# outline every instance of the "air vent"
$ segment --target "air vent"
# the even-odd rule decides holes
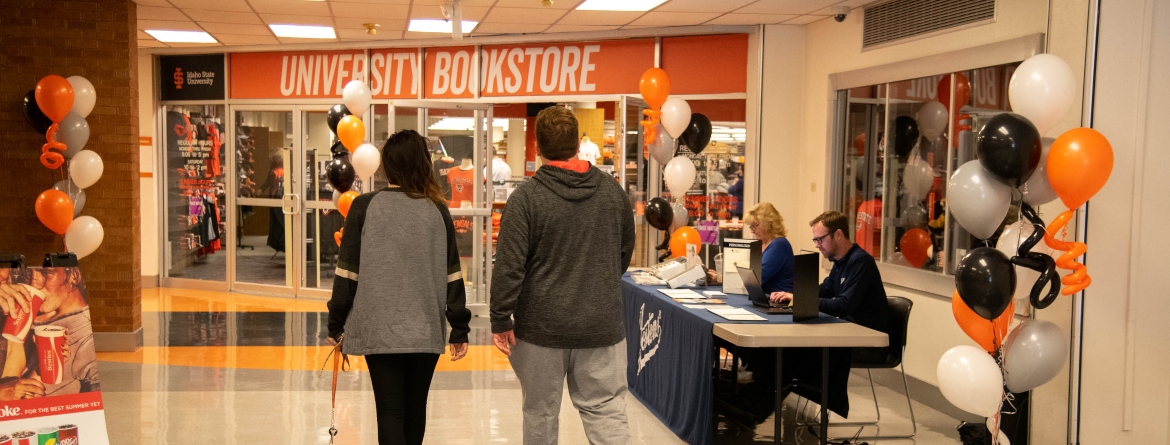
[[[866,7],[864,13],[863,49],[871,49],[895,42],[917,38],[947,30],[979,24],[992,23],[995,18],[995,0],[895,0],[888,2]]]

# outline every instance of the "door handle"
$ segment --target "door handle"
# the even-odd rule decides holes
[[[284,215],[294,215],[299,213],[299,196],[296,194],[285,194],[282,198],[282,211]]]

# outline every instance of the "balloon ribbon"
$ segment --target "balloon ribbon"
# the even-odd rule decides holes
[[[1049,226],[1044,236],[1046,244],[1053,249],[1067,251],[1054,262],[1062,269],[1073,270],[1071,274],[1064,277],[1061,281],[1065,286],[1061,292],[1064,295],[1071,295],[1088,287],[1091,283],[1091,277],[1087,274],[1087,266],[1075,261],[1087,252],[1087,245],[1081,242],[1069,242],[1057,239],[1056,235],[1064,230],[1074,214],[1074,210],[1070,209],[1057,216]]]
[[[1044,228],[1043,221],[1029,204],[1022,203],[1021,211],[1025,219],[1032,224],[1034,230],[1024,242],[1020,244],[1017,250],[1017,256],[1010,258],[1013,264],[1039,272],[1040,276],[1032,286],[1029,299],[1032,305],[1038,309],[1045,309],[1057,299],[1059,286],[1059,276],[1056,271],[1056,265],[1051,256],[1038,252],[1031,252],[1032,248],[1044,238]],[[1049,291],[1042,298],[1041,295],[1046,285]]]
[[[647,148],[653,141],[657,139],[657,129],[656,127],[660,121],[661,111],[654,109],[647,109],[642,111],[648,118],[640,122],[644,129],[644,144]]]
[[[60,167],[64,164],[64,158],[62,154],[54,151],[64,152],[67,148],[65,144],[60,142],[56,141],[55,137],[59,128],[57,123],[52,123],[46,133],[46,138],[47,142],[42,146],[42,154],[39,161],[47,168],[52,169],[56,169]]]

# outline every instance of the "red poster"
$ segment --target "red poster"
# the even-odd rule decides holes
[[[595,94],[637,94],[639,79],[644,71],[654,65],[654,40],[635,40],[517,45],[495,45],[482,47],[480,76],[483,80],[481,90],[483,97]]]
[[[231,99],[308,98],[340,98],[345,84],[352,80],[364,79],[366,67],[366,57],[363,50],[345,50],[341,51],[322,51],[232,54],[230,59]]]

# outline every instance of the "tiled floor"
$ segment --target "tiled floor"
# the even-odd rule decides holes
[[[324,302],[177,289],[147,289],[143,291],[144,347],[133,353],[99,353],[102,389],[111,444],[203,444],[207,443],[328,444],[330,385],[328,374],[319,371],[328,350],[323,341]],[[456,363],[441,357],[429,394],[427,444],[486,444],[523,442],[519,385],[505,357],[490,345],[486,319],[473,319],[472,346],[467,358]],[[357,371],[342,374],[337,386],[339,444],[377,444],[373,402],[368,376],[359,359]],[[676,444],[683,443],[631,395],[627,400],[631,432],[634,444]],[[917,444],[958,443],[953,419],[916,403],[915,412],[919,426]],[[900,434],[909,430],[908,414],[902,396],[879,385],[879,399],[883,401],[883,434]],[[561,444],[587,444],[578,415],[565,396],[560,431]],[[718,444],[772,443],[772,418],[750,433],[733,434],[723,430],[715,436]],[[863,378],[850,380],[855,419],[872,417],[869,389]],[[855,429],[833,428],[830,435],[849,435]],[[799,443],[816,443],[812,437],[802,433]],[[875,443],[916,443],[906,440]]]

